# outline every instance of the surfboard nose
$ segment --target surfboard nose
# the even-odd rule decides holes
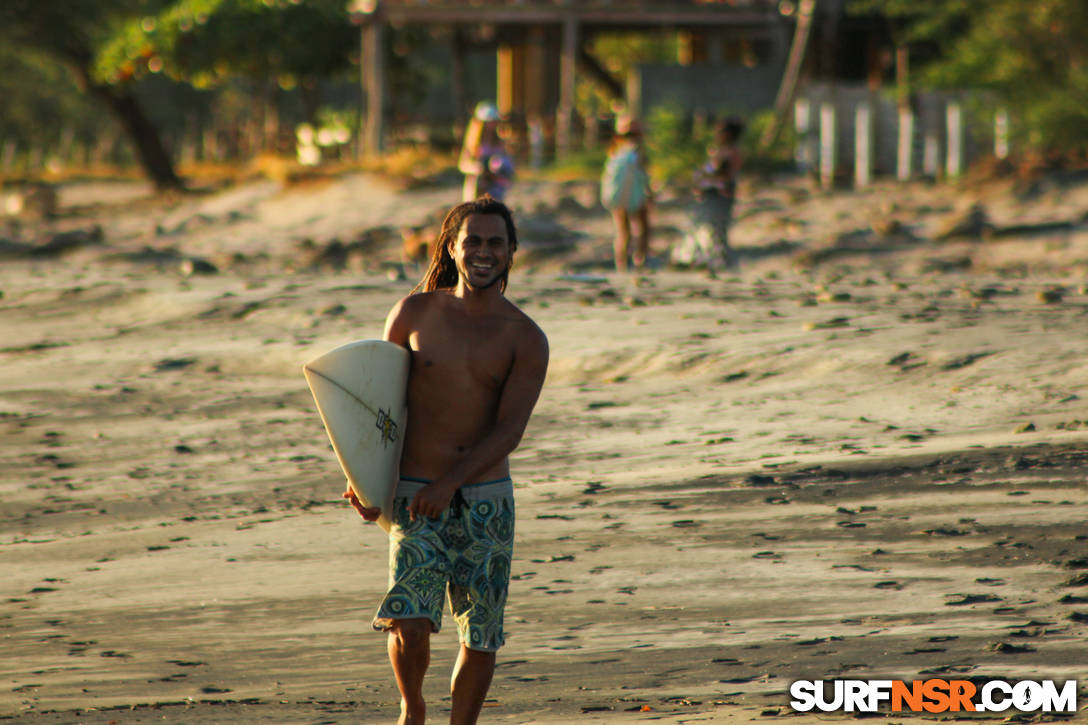
[[[405,348],[386,341],[368,340],[341,346],[303,365],[303,371],[335,453],[352,488],[364,505],[381,507],[384,512],[377,522],[388,531],[392,497],[399,474],[399,464],[407,417],[406,400],[410,355]]]

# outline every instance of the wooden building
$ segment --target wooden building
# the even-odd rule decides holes
[[[560,155],[571,147],[575,118],[575,75],[583,72],[621,99],[627,100],[626,79],[613,78],[590,52],[585,41],[595,33],[614,31],[657,31],[663,28],[677,31],[683,39],[680,62],[695,63],[724,56],[721,39],[747,41],[763,39],[784,60],[796,2],[792,0],[351,0],[352,17],[363,28],[362,61],[366,117],[363,149],[367,154],[381,151],[386,131],[388,87],[384,49],[388,28],[412,25],[443,26],[453,31],[455,40],[462,34],[485,34],[493,39],[496,49],[497,82],[494,96],[502,113],[511,118],[544,118],[554,122],[555,148]],[[455,56],[451,73],[455,96],[465,87],[464,68]],[[459,106],[467,108],[469,99],[458,97]]]

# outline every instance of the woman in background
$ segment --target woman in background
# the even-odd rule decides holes
[[[626,271],[628,264],[628,251],[633,220],[635,228],[635,247],[631,260],[637,269],[642,269],[648,256],[650,238],[649,217],[649,204],[652,199],[645,154],[641,144],[641,128],[637,121],[627,116],[622,116],[616,120],[615,135],[610,145],[601,183],[601,203],[611,211],[616,230],[614,245],[615,268],[621,272]]]
[[[507,190],[512,182],[514,173],[513,163],[498,132],[498,127],[501,117],[495,105],[485,101],[478,104],[466,130],[458,165],[459,169],[465,176],[461,201],[472,201],[487,194],[503,202]]]

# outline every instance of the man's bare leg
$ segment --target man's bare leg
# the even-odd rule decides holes
[[[468,649],[463,643],[454,669],[451,682],[452,707],[450,721],[450,725],[472,725],[476,723],[490,685],[495,667],[496,657],[495,653]]]
[[[425,704],[422,692],[424,676],[429,665],[431,625],[429,619],[406,619],[393,621],[388,640],[388,651],[401,697],[401,714],[397,725],[422,725],[425,721]]]

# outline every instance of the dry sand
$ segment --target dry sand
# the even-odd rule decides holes
[[[634,278],[609,272],[609,219],[593,202],[593,185],[522,181],[512,194],[524,241],[508,294],[546,329],[553,351],[546,389],[513,466],[520,512],[507,634],[484,723],[838,721],[850,716],[792,714],[785,691],[793,679],[954,677],[1068,679],[1088,672],[1088,288],[1088,183],[1071,176],[943,186],[882,184],[864,192],[824,194],[795,179],[746,187],[734,236],[742,267],[718,280],[663,264],[683,221],[683,204],[666,196],[656,211],[655,270]],[[301,375],[302,362],[346,341],[379,336],[386,311],[415,281],[394,278],[402,225],[424,225],[458,197],[455,184],[405,192],[372,177],[353,175],[286,189],[268,180],[176,200],[153,199],[140,183],[83,183],[63,187],[58,219],[12,224],[1,234],[0,448],[0,720],[28,723],[392,723],[398,702],[381,637],[368,627],[386,578],[386,543],[339,500],[343,482]],[[427,692],[435,722],[443,722],[456,636],[449,622],[436,641]],[[54,235],[98,225],[102,234]]]

